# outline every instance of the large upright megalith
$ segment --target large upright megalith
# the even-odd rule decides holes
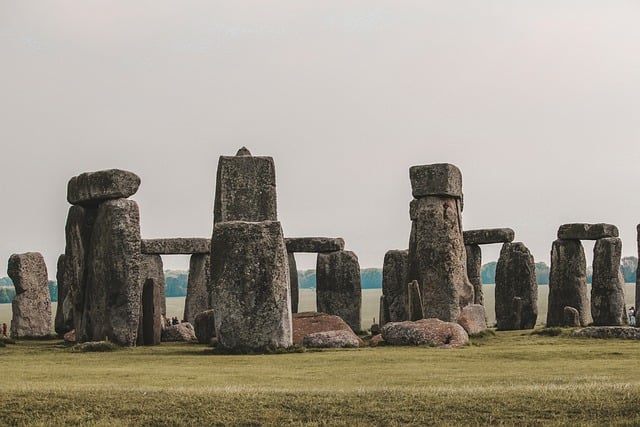
[[[292,328],[288,260],[282,230],[279,222],[275,221],[249,222],[232,221],[215,223],[212,238],[211,277],[212,303],[215,316],[215,327],[219,345],[224,349],[257,350],[269,348],[288,347],[292,345]]]
[[[523,243],[519,242],[504,243],[496,267],[495,290],[495,307],[497,327],[500,330],[508,330],[529,329],[535,326],[537,319],[537,301],[538,287],[535,274],[535,264],[533,256]]]
[[[68,286],[65,281],[65,255],[63,254],[59,256],[57,263],[56,277],[58,294],[57,292],[57,304],[54,324],[54,328],[57,334],[61,336],[73,329],[73,319],[70,301],[66,301],[69,294]]]
[[[12,302],[12,318],[9,335],[13,338],[30,338],[45,337],[51,333],[51,323],[52,317],[50,296],[48,286],[48,275],[44,259],[40,253],[34,252],[19,254],[14,254],[9,258],[7,271],[8,275],[14,283],[16,294]]]
[[[557,326],[565,326],[565,307],[571,307],[578,311],[580,325],[585,326],[591,323],[591,311],[586,280],[586,260],[583,246],[580,240],[564,240],[558,239],[552,243],[547,317],[546,322],[546,327]]]
[[[155,345],[160,344],[162,328],[163,316],[166,310],[164,306],[166,292],[165,291],[165,280],[163,268],[163,262],[160,255],[150,255],[146,254],[142,256],[140,276],[141,286],[140,311],[138,327],[137,342],[138,345]]]
[[[410,320],[409,310],[408,285],[407,277],[408,259],[408,250],[390,250],[385,254],[383,266],[382,289],[384,297],[384,303],[383,312],[388,314],[386,321],[395,322]],[[379,326],[383,325],[381,317]]]
[[[467,276],[466,265],[466,254],[464,245],[461,216],[462,202],[462,175],[458,168],[450,164],[432,164],[434,165],[414,166],[410,168],[410,177],[414,199],[409,207],[412,224],[408,256],[408,281],[417,280],[421,288],[425,318],[436,318],[449,322],[458,320],[462,307],[474,303],[474,289]]]
[[[336,251],[338,252],[319,253],[317,258],[316,275],[316,291],[317,311],[341,317],[356,333],[361,331],[361,307],[362,303],[360,269],[358,258],[352,251]]]
[[[599,238],[594,245],[593,271],[591,297],[591,311],[593,318],[593,324],[597,326],[620,326],[628,323],[625,305],[624,284],[620,268],[620,264],[622,249],[622,241],[616,237]]]

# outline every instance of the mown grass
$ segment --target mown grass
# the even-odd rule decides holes
[[[416,348],[384,347],[268,355],[213,355],[205,345],[175,343],[104,353],[78,353],[56,341],[21,341],[0,349],[0,358],[5,369],[2,381],[3,394],[12,398],[0,399],[0,424],[27,425],[323,425],[501,425],[640,425],[640,342],[619,340],[597,340],[533,334],[529,331],[511,331],[474,337],[472,345],[456,350],[443,350],[424,347]]]

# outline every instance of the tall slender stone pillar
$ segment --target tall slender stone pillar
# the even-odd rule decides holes
[[[621,273],[620,266],[622,247],[621,239],[615,237],[597,239],[594,247],[593,272],[591,295],[591,310],[593,318],[593,324],[597,326],[616,326],[628,324],[628,320],[625,306],[624,287],[624,280]]]
[[[482,252],[480,246],[475,244],[473,245],[465,245],[467,260],[467,272],[469,280],[473,286],[474,290],[474,304],[484,305],[484,299],[481,276],[482,260]]]
[[[565,307],[572,307],[578,311],[580,324],[585,326],[591,323],[591,312],[586,281],[586,260],[583,246],[580,240],[563,240],[559,239],[553,242],[551,254],[551,261],[549,281],[548,309],[547,313],[546,326],[564,326],[565,316]]]
[[[138,326],[137,345],[155,345],[160,344],[162,329],[163,304],[165,293],[165,280],[161,255],[142,255],[140,279],[141,277],[141,292],[140,313]]]
[[[290,280],[291,299],[292,309],[292,313],[298,313],[299,295],[299,284],[298,279],[297,266],[295,257],[294,253],[288,253],[288,257]]]
[[[187,322],[194,324],[196,316],[202,312],[211,309],[210,278],[210,254],[193,254],[190,258],[190,266],[189,271],[187,295],[185,299],[184,318]]]
[[[385,254],[383,268],[382,289],[384,296],[384,312],[388,314],[386,321],[393,322],[399,322],[409,320],[409,311],[407,271],[408,267],[408,250],[390,250]],[[381,322],[379,326],[384,326]]]

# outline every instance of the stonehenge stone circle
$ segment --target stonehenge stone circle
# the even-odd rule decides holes
[[[143,255],[142,257],[140,277],[141,281],[141,299],[137,338],[137,345],[155,345],[160,344],[161,340],[162,324],[162,317],[166,312],[166,306],[165,301],[166,289],[162,258],[158,255]]]
[[[591,311],[594,326],[619,326],[628,324],[628,320],[625,306],[624,287],[624,280],[621,276],[620,266],[622,247],[621,239],[615,237],[597,239],[594,247],[593,272],[591,294]]]
[[[48,273],[43,256],[35,251],[21,254],[12,254],[8,262],[7,273],[13,282],[16,294],[12,302],[12,317],[10,329],[10,338],[31,338],[46,337],[52,333],[52,319],[51,302],[48,284]]]
[[[618,228],[614,225],[602,223],[595,224],[579,223],[574,223],[570,224],[564,224],[559,227],[557,235],[558,239],[567,240],[597,240],[601,238],[614,237],[618,237],[619,233]]]
[[[140,178],[135,173],[117,169],[111,169],[94,172],[83,173],[71,179],[68,184],[67,191],[67,199],[70,204],[90,207],[94,207],[105,200],[125,198],[129,197],[137,192],[141,182]]]
[[[301,237],[299,238],[285,238],[286,247],[288,252],[293,253],[299,252],[302,253],[317,253],[334,252],[344,250],[345,243],[342,238],[316,237]]]
[[[500,243],[509,243],[513,241],[515,236],[514,230],[507,228],[497,228],[495,229],[489,229],[467,230],[463,232],[463,238],[466,245],[476,245]]]
[[[565,325],[565,307],[571,307],[579,312],[579,326],[586,326],[592,322],[591,311],[586,280],[586,260],[583,246],[580,240],[555,240],[552,245],[549,284],[548,307],[546,325],[548,327]]]
[[[199,254],[193,254],[190,258],[189,271],[187,287],[187,294],[185,298],[185,304],[184,308],[183,319],[195,325],[195,320],[198,314],[206,310],[210,310],[212,306],[211,302],[210,287],[210,254]]]
[[[504,243],[496,267],[495,290],[495,307],[497,327],[500,330],[507,330],[530,329],[536,326],[537,315],[537,301],[538,287],[535,272],[535,265],[533,257],[523,243],[519,242]]]
[[[63,254],[59,256],[57,263],[56,278],[58,290],[58,299],[54,324],[54,328],[57,334],[61,337],[67,332],[73,329],[73,321],[72,306],[69,302],[65,303],[66,299],[69,294],[68,287],[64,280],[65,264],[65,255]]]
[[[156,254],[160,255],[165,254],[182,254],[186,255],[197,254],[210,254],[210,239],[204,238],[169,238],[167,239],[143,239],[141,243],[141,250],[143,254]]]
[[[217,222],[213,228],[211,251],[211,291],[212,305],[215,315],[215,328],[220,348],[247,351],[281,347],[290,347],[292,343],[292,329],[288,259],[280,222],[274,221],[248,222],[241,221]]]
[[[361,331],[361,306],[362,302],[360,270],[357,256],[352,251],[338,251],[329,253],[319,253],[317,258],[316,275],[316,303],[318,311],[325,313],[340,316],[356,333]]]
[[[385,321],[397,322],[400,321],[410,320],[409,307],[407,272],[408,268],[408,250],[388,250],[384,258],[382,284],[382,290],[384,297],[384,304],[383,311],[388,315]],[[381,316],[379,320],[381,326],[384,324]]]
[[[484,305],[484,298],[481,275],[482,263],[482,252],[480,246],[476,244],[466,245],[465,244],[467,273],[468,278],[474,289],[474,304]]]
[[[299,286],[297,268],[297,264],[293,253],[289,252],[288,255],[289,272],[290,278],[291,305],[292,313],[298,313],[299,293]]]

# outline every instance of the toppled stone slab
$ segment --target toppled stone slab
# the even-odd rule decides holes
[[[382,327],[381,334],[386,343],[392,345],[427,345],[447,349],[461,347],[469,342],[469,338],[467,333],[461,325],[451,322],[446,322],[433,318],[429,319],[423,319],[413,322],[409,321],[401,322],[391,322]]]
[[[199,343],[204,344],[209,344],[211,340],[215,335],[215,318],[213,310],[206,310],[199,313],[195,316],[195,320],[193,324],[196,336]]]
[[[460,169],[451,164],[432,164],[430,165],[422,165],[410,167],[410,178],[412,189],[412,194],[414,198],[419,198],[427,196],[442,196],[462,198],[462,175]]]
[[[305,336],[303,340],[303,344],[305,347],[316,348],[348,348],[359,347],[361,340],[352,332],[341,330],[337,330],[333,331],[317,332]]]
[[[300,237],[298,238],[285,238],[285,241],[287,252],[292,253],[300,252],[301,253],[323,253],[340,251],[344,249],[345,243],[342,238],[318,237]]]
[[[475,334],[480,333],[487,329],[486,314],[484,306],[476,304],[472,304],[463,308],[458,322],[465,330],[469,334]]]
[[[496,228],[494,229],[489,229],[467,230],[463,232],[463,239],[466,245],[478,245],[500,243],[508,243],[513,241],[515,236],[514,230],[507,228]]]
[[[137,192],[141,182],[140,178],[135,174],[128,171],[117,169],[109,169],[100,171],[83,173],[71,179],[68,184],[67,191],[67,199],[70,204],[93,207],[106,200],[113,199],[128,198]]]
[[[187,322],[183,322],[176,325],[172,325],[167,327],[162,330],[162,342],[188,342],[197,341],[197,340],[193,326]]]
[[[316,312],[304,312],[293,314],[292,325],[293,323],[293,343],[297,345],[302,345],[304,337],[317,332],[338,331],[346,331],[353,334],[353,331],[346,322],[337,316]]]
[[[143,254],[172,255],[208,254],[210,253],[211,240],[206,238],[168,238],[164,239],[143,239],[141,243],[141,250]]]
[[[579,337],[593,338],[608,339],[612,338],[617,339],[627,339],[640,340],[640,328],[620,326],[592,326],[576,330],[571,333],[572,336]]]
[[[584,223],[571,223],[569,224],[565,224],[560,226],[557,233],[558,239],[571,240],[596,240],[601,238],[618,237],[619,233],[618,229],[615,225],[603,223],[592,224]]]

